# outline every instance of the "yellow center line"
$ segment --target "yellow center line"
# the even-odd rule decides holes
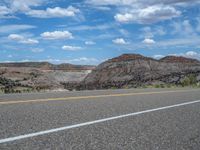
[[[0,102],[0,105],[14,104],[27,103],[45,102],[54,101],[63,101],[72,100],[89,99],[101,98],[110,97],[120,97],[127,96],[144,95],[158,94],[171,93],[178,93],[183,92],[198,91],[196,90],[179,90],[175,91],[164,91],[152,92],[148,92],[132,93],[115,94],[100,95],[88,96],[81,96],[69,97],[53,98],[40,99],[30,100],[20,100],[10,101],[6,101]]]

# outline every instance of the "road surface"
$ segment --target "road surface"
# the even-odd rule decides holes
[[[84,91],[76,92],[65,92],[22,94],[0,95],[0,150],[8,149],[43,150],[47,149],[76,150],[100,150],[104,149],[113,150],[154,150],[158,149],[162,150],[166,149],[175,150],[196,150],[200,148],[200,89],[181,89],[139,89],[117,90]]]

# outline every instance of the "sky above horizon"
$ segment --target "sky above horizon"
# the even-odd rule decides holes
[[[200,59],[200,0],[50,0],[0,0],[0,62],[13,62],[36,61],[46,61],[57,64],[62,63],[83,64],[96,65],[106,60],[120,55],[126,53],[135,53],[140,54],[158,59],[168,55],[173,55],[182,56]]]

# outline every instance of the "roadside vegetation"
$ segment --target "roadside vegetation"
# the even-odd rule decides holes
[[[175,84],[157,84],[150,86],[146,86],[146,88],[150,87],[157,88],[173,88],[180,87],[178,88],[183,87],[187,87],[200,88],[200,81],[198,81],[196,76],[192,74],[190,75],[189,75],[183,78],[180,82],[181,83]]]
[[[47,87],[32,87],[28,85],[25,85],[18,82],[20,81],[13,81],[13,80],[2,77],[0,77],[0,94],[18,93],[22,93],[37,92],[44,91],[44,90],[49,88]]]

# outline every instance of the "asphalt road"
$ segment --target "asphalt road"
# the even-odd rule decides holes
[[[50,150],[60,149],[67,150],[91,150],[96,149],[100,150],[104,149],[113,150],[157,150],[200,150],[200,89],[130,89],[128,90],[112,90],[92,91],[47,93],[0,95],[0,150],[9,149],[29,150],[33,149]]]

